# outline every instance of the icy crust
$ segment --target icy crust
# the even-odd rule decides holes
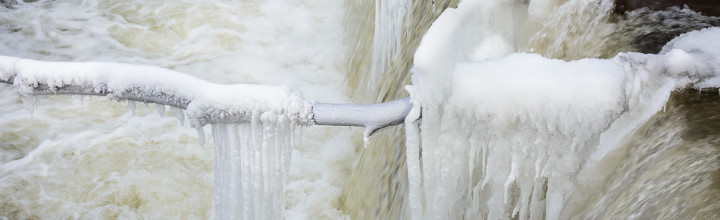
[[[62,94],[103,95],[118,100],[142,101],[168,105],[187,110],[187,115],[192,127],[199,128],[211,123],[225,122],[246,123],[251,121],[253,117],[258,117],[264,122],[288,121],[296,125],[312,124],[312,103],[302,99],[300,95],[285,87],[243,84],[230,85],[214,84],[189,75],[157,67],[103,62],[47,62],[4,56],[0,56],[0,81],[13,83],[21,95],[26,96],[41,94]]]
[[[545,58],[538,55],[518,53],[499,58],[475,59],[470,56],[472,50],[462,51],[456,48],[474,47],[478,44],[454,40],[453,33],[464,33],[455,22],[467,22],[462,17],[466,4],[461,4],[458,9],[442,15],[434,25],[454,25],[450,27],[432,27],[425,37],[416,57],[413,78],[414,86],[408,87],[414,107],[406,120],[409,189],[409,204],[413,219],[560,219],[567,218],[563,213],[576,189],[593,180],[593,168],[606,154],[614,149],[621,139],[654,114],[662,109],[672,91],[682,87],[711,88],[720,87],[720,28],[712,28],[685,34],[672,41],[658,54],[622,53],[611,59],[584,59],[570,62]]]

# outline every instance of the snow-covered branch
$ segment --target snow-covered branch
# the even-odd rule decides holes
[[[314,105],[313,111],[316,124],[321,125],[348,126],[352,126],[365,127],[364,136],[368,137],[380,129],[389,126],[403,123],[405,119],[412,107],[410,101],[410,97],[398,100],[377,104],[336,104],[318,103]]]
[[[22,96],[35,95],[53,95],[62,94],[106,96],[116,100],[128,100],[172,106],[186,110],[192,126],[198,128],[210,123],[249,122],[256,119],[265,121],[290,119],[294,124],[303,125],[365,126],[365,137],[384,127],[402,123],[411,106],[408,99],[372,105],[316,103],[302,99],[299,95],[286,87],[244,84],[227,85],[211,83],[183,73],[156,67],[105,62],[48,62],[4,56],[0,56],[0,83],[13,84]]]

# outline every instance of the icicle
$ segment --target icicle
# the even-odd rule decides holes
[[[128,100],[128,106],[132,112],[134,116],[136,113],[136,105],[135,101]]]
[[[86,98],[82,95],[77,95],[79,96],[76,96],[79,101],[80,101],[81,105],[82,105],[86,104],[84,102],[84,98]]]
[[[197,127],[198,137],[199,145],[201,145],[204,149],[205,140],[205,136],[203,127],[199,127],[198,129]]]
[[[215,209],[215,219],[235,219],[240,218],[243,212],[242,208],[245,200],[241,198],[243,187],[245,183],[242,179],[241,152],[241,139],[238,133],[238,124],[231,124],[222,123],[212,125],[213,138],[216,148],[215,157],[215,189],[214,193]]]
[[[244,124],[240,126],[241,139],[240,144],[241,142],[241,158],[242,182],[243,182],[242,189],[242,195],[243,201],[254,201],[254,194],[252,182],[253,182],[252,171],[253,166],[254,162],[253,147],[253,140],[251,134],[251,125]],[[254,211],[254,207],[252,202],[245,202],[242,208],[243,212],[242,219],[255,219]]]
[[[165,115],[165,105],[160,104],[156,104],[156,108],[157,112],[162,116],[160,117],[164,117]]]
[[[170,107],[170,110],[174,117],[176,117],[179,121],[182,127],[183,125],[184,127],[184,123],[185,117],[184,112],[182,109],[174,107]]]
[[[375,30],[373,42],[373,61],[370,87],[377,87],[377,81],[380,77],[379,75],[384,73],[385,69],[391,62],[393,54],[398,52],[401,48],[402,33],[402,29],[407,13],[412,8],[410,0],[375,0]]]
[[[250,124],[213,124],[212,130],[216,149],[215,218],[220,219],[283,219],[284,193],[284,187],[288,179],[291,148],[293,140],[294,129],[287,118],[268,113],[253,112]]]
[[[411,219],[415,220],[419,220],[423,219],[423,211],[422,198],[423,200],[421,181],[422,181],[420,163],[420,134],[419,121],[421,109],[420,104],[413,102],[413,107],[409,113],[405,120],[406,140],[406,151],[407,157],[406,161],[408,170],[409,200],[409,204],[411,216]],[[406,86],[406,90],[411,94],[411,98],[415,94],[412,86]]]

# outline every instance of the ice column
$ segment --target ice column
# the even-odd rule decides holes
[[[294,126],[282,116],[271,116],[267,113],[254,112],[250,124],[219,123],[211,125],[216,147],[215,190],[215,219],[283,219],[284,186],[287,180],[290,158],[290,151],[294,141]],[[269,122],[271,118],[276,118],[276,122]]]

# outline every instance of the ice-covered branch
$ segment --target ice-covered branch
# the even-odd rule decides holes
[[[403,99],[397,100],[385,103],[375,104],[334,104],[318,103],[314,105],[313,111],[316,124],[321,125],[350,126],[360,126],[365,127],[364,136],[368,137],[378,130],[385,127],[399,124],[404,122],[405,118],[412,107],[408,97]]]
[[[365,137],[384,127],[401,123],[411,106],[407,99],[372,105],[316,103],[304,100],[299,95],[285,87],[243,84],[227,85],[211,83],[182,73],[156,67],[104,62],[47,62],[4,56],[0,56],[0,83],[13,84],[21,95],[49,95],[66,94],[106,96],[116,100],[128,100],[172,106],[187,110],[188,117],[193,127],[200,127],[210,123],[250,122],[256,115],[263,120],[290,120],[297,125],[308,125],[361,126],[366,128]]]

